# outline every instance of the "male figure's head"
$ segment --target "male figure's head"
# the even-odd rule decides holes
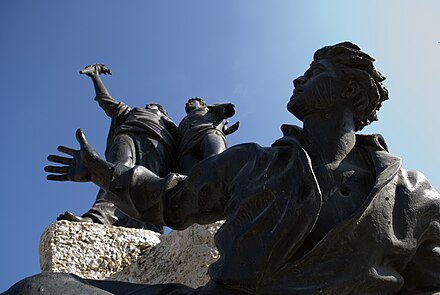
[[[168,117],[168,113],[167,112],[163,107],[162,105],[153,103],[151,104],[147,104],[145,107],[145,109],[156,109],[160,111],[161,113],[167,117]]]
[[[199,108],[206,107],[206,102],[201,98],[197,97],[193,97],[192,99],[191,97],[185,105],[185,110],[188,115],[191,111],[192,111]]]
[[[288,106],[288,110],[292,113],[299,119],[303,121],[310,114],[317,112],[321,112],[338,105],[346,105],[351,108],[356,131],[360,130],[364,127],[377,119],[376,113],[380,108],[383,102],[388,99],[388,93],[386,88],[382,86],[381,82],[385,79],[373,66],[374,58],[361,51],[359,47],[349,42],[344,42],[335,45],[323,47],[315,52],[314,59],[309,68],[304,75],[294,80],[295,89]]]

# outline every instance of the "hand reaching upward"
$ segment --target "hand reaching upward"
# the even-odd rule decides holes
[[[97,76],[101,74],[110,75],[112,75],[111,70],[108,68],[103,64],[97,64],[93,65],[90,65],[86,66],[83,70],[80,71],[80,74],[84,74],[90,77],[95,76]]]

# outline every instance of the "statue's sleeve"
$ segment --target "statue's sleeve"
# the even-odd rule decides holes
[[[140,220],[168,226],[175,229],[183,229],[194,223],[207,224],[226,218],[226,209],[230,200],[231,189],[235,186],[231,180],[239,173],[249,173],[241,169],[255,154],[245,144],[230,149],[218,155],[206,159],[195,165],[188,176],[172,173],[162,179],[143,166],[136,166],[132,168],[121,165],[115,166],[114,176],[109,188],[110,193],[109,197],[120,210],[134,218]]]
[[[400,294],[426,294],[439,294],[435,292],[440,292],[440,243],[432,241],[426,241],[420,245],[415,255],[406,268],[404,274],[405,284]]]
[[[415,254],[407,265],[403,273],[404,281],[404,286],[399,294],[440,294],[440,195],[430,184],[422,174],[418,172],[414,172],[417,176],[412,176],[420,180],[410,187],[417,196],[416,201],[418,206],[413,206],[418,214],[416,230],[418,231],[422,230],[424,232],[419,239],[420,243]]]
[[[109,117],[114,118],[123,115],[121,114],[126,114],[132,109],[122,102],[119,102],[109,95],[105,94],[99,94],[99,95],[95,97],[95,99],[98,103],[99,105]]]

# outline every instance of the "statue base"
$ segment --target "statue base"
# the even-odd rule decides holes
[[[210,264],[218,259],[218,253],[213,240],[214,234],[223,222],[204,226],[194,225],[184,231],[173,231],[167,235],[162,235],[148,230],[118,227],[98,224],[60,221],[49,226],[42,235],[39,246],[41,271],[72,273],[87,279],[106,279],[136,283],[152,284],[165,283],[181,283],[195,288],[206,284],[209,279],[207,272]]]

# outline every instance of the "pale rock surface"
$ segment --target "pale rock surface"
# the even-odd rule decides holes
[[[40,240],[40,265],[42,271],[61,272],[73,273],[84,278],[95,279],[108,279],[138,283],[152,284],[161,283],[179,283],[194,287],[203,286],[209,279],[207,274],[208,266],[218,258],[218,253],[212,237],[223,222],[218,222],[207,226],[194,225],[184,231],[173,231],[167,235],[163,235],[147,230],[117,227],[98,224],[59,221],[47,227]]]

